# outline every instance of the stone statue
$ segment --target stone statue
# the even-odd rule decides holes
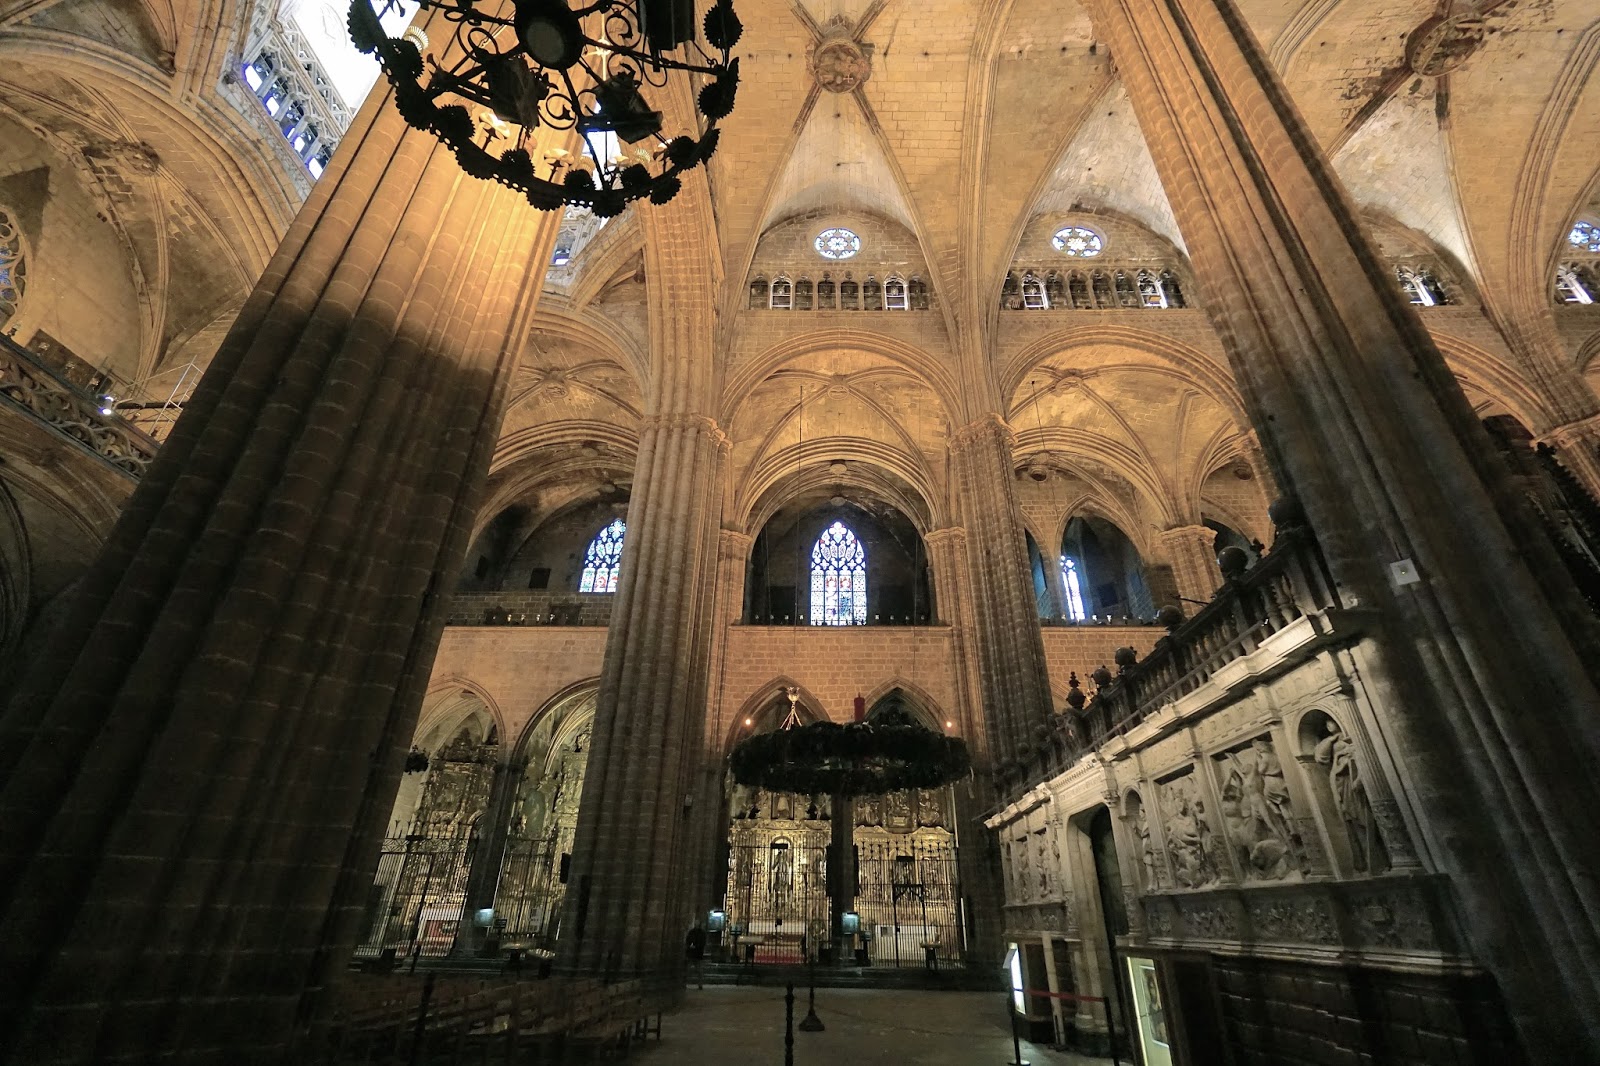
[[[1208,854],[1210,828],[1204,817],[1203,806],[1180,792],[1178,796],[1178,806],[1168,826],[1175,878],[1179,885],[1190,888],[1201,887],[1216,879],[1216,874]]]
[[[1263,737],[1253,740],[1248,751],[1227,753],[1228,769],[1222,792],[1222,815],[1228,838],[1237,852],[1246,877],[1271,880],[1283,879],[1298,863],[1301,850],[1292,823],[1292,806],[1281,764],[1269,740]]]
[[[1158,886],[1156,867],[1156,859],[1151,830],[1143,804],[1141,802],[1136,809],[1135,822],[1135,831],[1138,838],[1141,862],[1143,867],[1143,886],[1146,892],[1155,892]]]
[[[1388,868],[1389,860],[1377,827],[1370,801],[1357,766],[1354,743],[1331,718],[1328,723],[1329,733],[1317,745],[1314,751],[1314,760],[1326,769],[1335,806],[1346,828],[1355,868],[1360,872],[1379,873]]]

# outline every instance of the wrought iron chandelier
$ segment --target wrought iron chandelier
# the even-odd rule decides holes
[[[357,49],[376,56],[393,86],[396,106],[410,126],[431,132],[451,149],[466,174],[517,188],[541,211],[581,205],[602,218],[617,215],[632,200],[648,197],[655,204],[668,203],[682,187],[680,175],[712,157],[719,139],[716,123],[732,111],[739,77],[738,60],[729,54],[743,32],[730,0],[714,0],[703,21],[704,46],[694,37],[694,0],[595,0],[585,6],[569,6],[566,0],[418,0],[424,10],[437,9],[455,28],[443,62],[430,52],[427,37],[415,27],[400,38],[389,38],[371,0],[351,0],[349,32]],[[674,70],[696,80],[701,129],[664,137],[664,116],[643,97],[645,88],[662,89]],[[537,130],[575,130],[586,150],[538,149]],[[393,10],[397,0],[384,0],[383,13]]]

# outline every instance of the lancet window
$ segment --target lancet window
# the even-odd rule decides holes
[[[587,593],[615,593],[626,528],[621,518],[614,520],[594,537],[587,550],[579,591]]]
[[[1086,617],[1083,593],[1083,579],[1078,561],[1071,557],[1063,554],[1060,559],[1066,601],[1065,605],[1068,618],[1073,621],[1084,621]]]
[[[1028,272],[1023,276],[1021,284],[1022,300],[1024,309],[1045,309],[1049,308],[1049,302],[1045,289],[1044,282],[1032,272]]]
[[[909,301],[905,282],[898,274],[892,274],[884,281],[884,306],[886,310],[909,310]]]
[[[1443,286],[1439,282],[1425,267],[1396,266],[1396,275],[1410,302],[1418,306],[1429,307],[1442,305],[1449,302]]]
[[[1586,305],[1595,303],[1596,289],[1592,275],[1582,268],[1574,265],[1564,265],[1557,270],[1555,287],[1557,298],[1560,302]]]
[[[777,310],[791,310],[793,305],[793,288],[790,279],[784,275],[780,275],[772,281],[770,301],[770,308]]]
[[[854,533],[840,521],[835,521],[822,532],[812,549],[811,570],[811,625],[865,625],[867,618],[866,570],[864,550]]]

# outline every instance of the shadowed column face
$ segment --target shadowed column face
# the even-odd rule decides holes
[[[1591,878],[1574,874],[1593,867],[1589,825],[1600,799],[1592,769],[1600,750],[1592,725],[1600,700],[1584,662],[1597,662],[1593,634],[1546,539],[1513,493],[1458,386],[1418,319],[1389,282],[1348,199],[1231,0],[1092,0],[1096,31],[1111,47],[1204,291],[1203,304],[1226,349],[1279,484],[1303,503],[1347,604],[1372,609],[1386,620],[1371,649],[1367,675],[1405,779],[1425,818],[1432,860],[1449,873],[1471,918],[1474,947],[1496,972],[1530,1049],[1553,1061],[1581,1048],[1600,1056],[1600,1034],[1576,1020],[1600,1016],[1600,897]],[[1391,585],[1394,563],[1421,580]]]
[[[0,1057],[32,1063],[186,1062],[276,1062],[317,1009],[316,990],[344,964],[443,621],[437,591],[453,587],[502,417],[506,388],[560,216],[536,212],[505,188],[467,178],[431,136],[410,130],[381,93],[370,100],[264,275],[82,587],[51,647],[32,667],[1,717],[0,969],[5,973]]]
[[[701,594],[717,573],[718,525],[715,504],[726,439],[710,419],[692,415],[660,415],[649,421],[642,436],[616,605],[611,622],[559,945],[563,970],[623,978],[668,976],[682,965],[684,936],[695,917],[693,864],[699,835],[687,797],[705,757],[705,702],[710,642],[710,597]]]
[[[1037,611],[1023,532],[1013,488],[1009,430],[992,416],[970,424],[952,437],[951,450],[965,525],[985,722],[993,759],[998,763],[1016,758],[1036,727],[1052,710]]]

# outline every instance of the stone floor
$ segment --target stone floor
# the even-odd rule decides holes
[[[794,1066],[1002,1066],[1014,1060],[1001,994],[910,990],[820,989],[817,994],[817,1014],[828,1028],[822,1033],[795,1032]],[[644,1066],[773,1066],[783,1063],[784,992],[772,987],[723,987],[689,990],[685,1005],[663,1019],[661,1042],[651,1041],[630,1059]],[[1109,1066],[1111,1061],[1044,1049],[1023,1041],[1023,1058],[1036,1066]],[[796,990],[796,1023],[805,1016],[805,990]]]

